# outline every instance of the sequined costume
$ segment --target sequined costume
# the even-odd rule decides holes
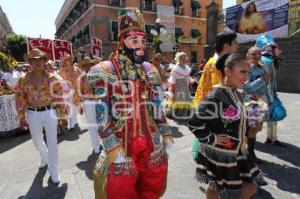
[[[96,106],[97,121],[99,128],[99,133],[104,146],[105,152],[101,154],[96,164],[94,172],[94,186],[96,198],[103,199],[107,198],[112,199],[134,199],[147,198],[156,199],[162,196],[166,186],[168,161],[167,160],[168,156],[165,150],[164,143],[172,139],[170,129],[162,112],[162,106],[163,94],[161,86],[161,80],[158,72],[154,66],[147,62],[137,63],[133,62],[123,50],[119,49],[118,53],[112,56],[109,61],[105,61],[91,68],[87,76],[88,83],[95,91],[95,95],[99,100]],[[137,9],[131,8],[124,8],[119,13],[119,33],[131,31],[134,29],[134,38],[144,34],[143,18],[141,14]]]

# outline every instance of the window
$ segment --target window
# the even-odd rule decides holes
[[[191,0],[192,15],[190,16],[195,17],[199,17],[199,10],[201,7],[201,6],[198,0]]]
[[[82,32],[83,36],[83,43],[84,45],[90,43],[90,38],[89,25],[87,25],[83,30]]]
[[[75,47],[75,36],[73,36],[70,40],[71,42],[73,47]]]
[[[111,21],[111,40],[113,41],[117,41],[118,39],[118,22],[116,21]]]
[[[75,43],[76,47],[78,47],[82,45],[82,31],[81,30],[77,33],[76,38],[76,42]]]
[[[184,15],[184,8],[181,7],[183,4],[182,0],[173,0],[173,5],[175,9],[175,14],[178,15]]]
[[[109,5],[112,6],[116,6],[123,7],[125,4],[125,0],[109,0]]]
[[[155,11],[156,9],[156,3],[155,5],[154,0],[144,0],[143,5],[143,10],[150,11]]]
[[[191,51],[191,63],[197,63],[197,51]]]
[[[201,34],[199,30],[197,29],[191,29],[191,37],[193,38],[197,38],[201,37]]]
[[[182,36],[184,36],[184,34],[183,30],[179,27],[175,27],[175,33],[176,43],[178,43],[178,38]]]

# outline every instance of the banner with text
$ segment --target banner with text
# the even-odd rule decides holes
[[[165,26],[166,30],[166,34],[160,34],[160,36],[163,41],[164,42],[160,45],[162,52],[174,52],[174,48],[173,48],[175,44],[174,45],[175,27],[175,22],[174,7],[164,6],[157,5],[157,17],[161,20],[161,24]]]
[[[54,55],[54,59],[56,60],[60,60],[67,54],[71,54],[69,55],[73,56],[72,53],[72,43],[70,41],[64,40],[53,40]]]
[[[53,45],[53,43],[51,39],[35,38],[33,38],[27,37],[27,50],[29,53],[32,49],[37,48],[42,51],[48,54],[49,58],[49,59],[54,60]]]
[[[102,57],[102,41],[99,39],[95,37],[91,37],[91,52],[93,57],[100,57],[98,58]]]
[[[238,41],[243,42],[252,41],[256,39],[259,35],[267,33],[272,35],[275,38],[283,38],[288,36],[288,27],[289,5],[289,0],[256,0],[243,3],[240,5],[234,6],[226,9],[226,29],[237,32],[238,36]]]

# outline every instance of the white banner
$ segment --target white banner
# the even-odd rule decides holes
[[[164,6],[157,5],[157,17],[161,20],[161,24],[165,26],[166,30],[166,34],[160,34],[160,36],[163,41],[163,42],[160,46],[162,52],[174,52],[174,48],[173,50],[174,45],[175,27],[175,22],[174,7]]]
[[[11,95],[4,95],[0,96],[0,131],[3,132],[9,131],[17,128],[20,127],[20,124],[16,108],[15,95],[13,94]]]

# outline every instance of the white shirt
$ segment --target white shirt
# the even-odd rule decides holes
[[[14,70],[12,73],[8,72],[5,72],[2,77],[2,79],[6,80],[7,84],[10,86],[15,86],[17,84],[18,80],[21,76],[18,71],[15,72]]]

